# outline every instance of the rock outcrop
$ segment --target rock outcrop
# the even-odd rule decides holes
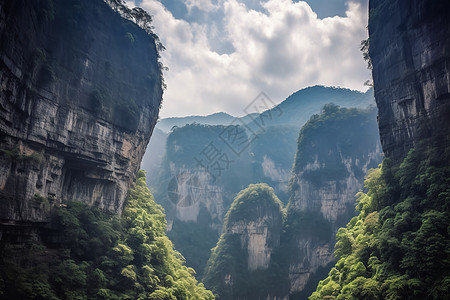
[[[379,111],[379,125],[381,141],[385,155],[399,162],[411,148],[416,146],[419,141],[432,140],[443,145],[450,145],[449,137],[450,127],[441,125],[447,124],[450,119],[450,78],[449,74],[450,56],[450,24],[449,20],[450,6],[449,1],[405,0],[372,0],[369,4],[369,35],[370,55],[373,67],[373,76],[376,100]]]
[[[267,202],[264,197],[257,201],[250,201],[254,192],[252,186],[238,194],[226,216],[223,233],[217,245],[213,250],[204,277],[206,286],[214,290],[223,299],[305,299],[312,291],[322,276],[326,275],[334,261],[333,253],[336,233],[339,227],[343,226],[356,214],[354,206],[356,193],[362,189],[365,174],[371,168],[377,167],[381,160],[381,150],[376,119],[376,109],[372,108],[364,110],[341,108],[333,104],[324,105],[321,115],[313,115],[300,132],[292,176],[290,181],[291,197],[285,210],[283,218],[279,220],[279,207],[268,206],[274,211],[267,210]],[[246,280],[247,287],[243,287],[238,280]]]
[[[206,285],[212,288],[214,292],[218,293],[221,299],[260,299],[270,292],[270,285],[261,286],[261,282],[268,282],[273,276],[271,266],[272,256],[279,246],[282,229],[282,221],[283,217],[281,201],[273,194],[273,189],[265,184],[252,184],[238,194],[226,216],[224,224],[224,230],[217,245],[213,250],[206,269],[204,278]]]
[[[334,239],[337,229],[344,225],[355,215],[354,202],[356,193],[362,189],[365,175],[370,168],[376,167],[381,161],[381,149],[378,139],[378,132],[376,124],[376,110],[360,111],[353,109],[340,109],[336,106],[326,105],[322,116],[313,116],[303,128],[300,134],[293,175],[291,179],[291,197],[288,208],[287,224],[289,228],[285,240],[290,249],[289,270],[290,294],[304,293],[307,285],[316,285],[318,279],[311,280],[320,268],[324,268],[333,261]]]
[[[0,218],[5,222],[48,222],[50,207],[72,200],[85,202],[120,214],[127,191],[136,176],[141,160],[157,119],[162,96],[162,79],[155,38],[132,22],[124,19],[101,0],[79,0],[75,1],[53,0],[29,1],[11,1],[1,0],[0,5],[0,179]]]
[[[236,194],[251,182],[251,178],[256,177],[253,173],[250,154],[247,149],[238,155],[233,152],[233,148],[229,147],[223,140],[228,137],[228,127],[219,125],[213,126],[207,125],[193,124],[183,127],[175,128],[167,138],[166,149],[166,155],[163,168],[157,180],[158,189],[156,194],[165,208],[169,225],[174,220],[179,220],[183,222],[197,222],[201,215],[201,211],[206,208],[206,212],[211,221],[208,226],[220,234],[222,230],[223,219]],[[240,127],[235,127],[243,139],[247,140],[247,135],[244,129]]]

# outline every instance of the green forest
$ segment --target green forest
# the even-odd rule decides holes
[[[0,263],[0,298],[9,299],[214,299],[212,293],[204,288],[203,284],[197,282],[194,276],[196,272],[191,268],[184,266],[184,258],[174,249],[172,244],[165,234],[166,223],[164,213],[160,205],[156,204],[145,182],[145,173],[141,171],[135,185],[130,191],[121,217],[78,202],[71,202],[65,207],[58,208],[55,212],[52,237],[51,241],[41,241],[37,239],[26,244],[2,243]]]
[[[446,299],[450,292],[450,278],[447,273],[450,266],[450,166],[441,163],[449,160],[449,148],[429,148],[412,149],[401,164],[396,164],[386,158],[381,166],[368,172],[365,183],[366,193],[360,192],[356,205],[359,215],[351,220],[346,227],[338,230],[335,255],[338,261],[329,273],[327,278],[320,282],[315,292],[311,295],[310,300],[325,299]]]

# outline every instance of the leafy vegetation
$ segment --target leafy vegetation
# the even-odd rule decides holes
[[[39,3],[39,7],[38,16],[41,22],[46,23],[53,20],[54,19],[54,15],[55,13],[53,0],[40,0]]]
[[[450,169],[448,164],[450,156],[450,149],[420,147],[420,151],[411,150],[401,164],[393,164],[389,159],[385,159],[381,167],[370,171],[365,182],[367,193],[359,193],[356,207],[360,214],[351,220],[346,227],[338,230],[335,255],[338,261],[325,280],[321,281],[310,299],[444,299],[450,294],[450,226]]]
[[[209,222],[202,222],[201,220],[197,222],[183,222],[176,219],[173,221],[172,230],[167,233],[167,234],[171,241],[176,245],[176,249],[186,258],[186,265],[196,270],[196,278],[202,278],[204,269],[205,269],[207,261],[210,255],[210,249],[214,247],[219,237],[217,230],[211,228]]]
[[[273,189],[266,184],[251,184],[249,187],[239,192],[232,204],[225,217],[224,224],[225,228],[227,228],[227,224],[231,224],[231,223],[244,220],[249,221],[254,221],[261,217],[272,213],[273,212],[278,212],[282,210],[282,204],[273,191]]]
[[[159,69],[159,77],[161,84],[164,90],[166,86],[162,72],[162,70],[168,71],[168,67],[164,66],[160,59],[160,52],[165,50],[164,46],[161,42],[158,36],[154,32],[154,28],[152,24],[152,16],[143,9],[139,7],[135,7],[131,9],[126,5],[125,1],[121,0],[104,0],[107,4],[123,18],[131,21],[137,25],[145,31],[148,35],[152,37],[155,43],[156,47],[158,60]],[[135,40],[132,34],[127,31],[126,36],[129,40],[132,45]]]
[[[135,186],[129,192],[126,205],[121,217],[89,207],[85,204],[76,202],[68,203],[67,207],[61,207],[55,213],[53,226],[58,232],[44,236],[44,243],[37,240],[21,248],[3,238],[1,246],[0,293],[2,299],[213,299],[213,295],[194,279],[195,270],[184,266],[184,258],[173,249],[172,243],[165,235],[165,223],[164,214],[160,206],[155,203],[145,183],[145,175],[141,172]]]
[[[193,172],[200,171],[204,171],[208,172],[212,175],[209,181],[202,183],[202,188],[207,188],[207,184],[223,185],[225,191],[229,194],[236,194],[251,182],[255,177],[250,155],[248,151],[244,151],[240,156],[236,155],[224,142],[220,136],[227,136],[223,133],[227,126],[218,125],[212,126],[193,123],[182,127],[174,127],[167,139],[166,144],[166,155],[162,163],[162,170],[153,183],[156,188],[155,194],[165,209],[169,217],[172,217],[174,207],[167,195],[167,188],[173,179],[176,171],[188,169]],[[225,195],[224,206],[228,208],[233,199]],[[214,153],[205,155],[205,151],[209,149],[213,149]],[[175,172],[173,167],[171,168],[169,165],[175,166]],[[246,133],[243,138],[247,139]],[[242,128],[238,127],[241,133]]]

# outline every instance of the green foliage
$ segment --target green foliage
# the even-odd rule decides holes
[[[99,115],[103,112],[107,99],[107,97],[103,91],[99,89],[96,89],[91,92],[90,99],[90,107],[95,113]]]
[[[247,188],[239,192],[232,204],[225,217],[224,222],[225,229],[228,224],[243,220],[250,221],[258,220],[257,219],[274,211],[276,212],[282,210],[282,203],[276,196],[273,191],[273,189],[266,184],[250,184]]]
[[[186,259],[186,265],[193,268],[197,272],[196,277],[201,279],[203,275],[203,271],[210,256],[210,249],[214,247],[219,237],[217,230],[210,228],[208,223],[199,221],[198,223],[194,222],[183,222],[175,219],[173,222],[172,228],[167,234],[171,241],[176,245],[176,249],[181,252]]]
[[[17,148],[11,149],[0,149],[0,157],[1,157],[6,160],[11,161],[19,158],[20,156],[20,152],[18,146]]]
[[[106,88],[97,87],[90,93],[88,108],[98,115],[108,119],[112,119],[114,123],[125,129],[132,131],[137,130],[140,115],[139,111],[139,107],[133,99],[126,100],[119,97],[112,97],[110,93]],[[112,70],[109,63],[105,63],[105,70],[108,76],[113,76]]]
[[[284,234],[284,238],[288,241],[292,240],[300,236],[306,238],[310,237],[316,239],[324,241],[329,241],[333,234],[331,223],[323,217],[322,213],[315,211],[301,211],[294,209],[287,209],[287,216],[285,222]]]
[[[165,235],[165,218],[161,207],[155,203],[145,183],[145,175],[141,173],[134,187],[129,192],[125,208],[121,217],[89,207],[85,204],[76,202],[68,203],[67,207],[58,209],[54,218],[54,226],[59,230],[53,242],[48,244],[40,242],[27,245],[20,252],[18,257],[13,244],[2,241],[1,247],[2,255],[0,262],[0,285],[3,299],[213,299],[213,295],[194,279],[194,269],[184,266],[184,260],[180,254],[174,250],[171,242]]]
[[[367,66],[369,70],[372,70],[373,68],[372,62],[370,57],[369,55],[370,39],[368,38],[366,39],[361,41],[360,50],[362,52],[364,60],[367,62]],[[370,9],[370,14],[374,13],[374,9]]]
[[[310,119],[301,129],[298,139],[297,151],[294,163],[294,170],[296,174],[302,173],[303,179],[307,180],[316,185],[320,185],[331,180],[338,180],[344,178],[348,175],[347,167],[342,162],[343,158],[352,158],[353,161],[367,159],[362,156],[375,150],[378,137],[378,131],[375,120],[376,116],[376,110],[372,108],[365,110],[353,108],[342,108],[331,103],[324,106],[320,115],[313,115]],[[361,167],[353,166],[354,171],[362,174]],[[309,163],[311,165],[317,164],[313,167],[307,167]]]
[[[124,128],[132,131],[136,131],[138,126],[139,118],[140,114],[139,112],[139,108],[133,99],[127,100],[129,101],[123,100],[119,101],[115,106],[113,112],[113,118],[115,123],[120,126]]]
[[[40,20],[44,23],[48,23],[48,22],[53,20],[54,18],[55,13],[53,0],[40,0],[39,3],[39,8],[38,15]]]
[[[449,155],[447,150],[432,148],[419,151],[411,150],[400,165],[395,165],[386,158],[381,168],[369,171],[365,184],[368,193],[358,193],[357,209],[360,213],[348,223],[347,227],[338,230],[335,254],[338,261],[325,280],[321,281],[310,299],[446,299],[450,288],[450,238],[449,234],[450,214],[450,180]]]
[[[296,139],[298,136],[298,127],[276,126],[272,126],[267,128],[266,128],[264,132],[259,133],[257,138],[251,143],[250,147],[256,161],[263,162],[264,160],[264,155],[276,162],[278,166],[284,169],[289,169],[292,167],[293,159],[296,149]]]
[[[26,154],[21,153],[20,148],[16,147],[12,149],[0,149],[0,157],[8,161],[30,161],[37,164],[41,163],[43,159],[43,155],[38,152],[35,151],[28,155]]]

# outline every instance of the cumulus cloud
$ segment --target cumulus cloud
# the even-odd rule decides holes
[[[249,9],[244,3],[234,0],[225,0],[215,5],[209,0],[192,0],[188,2],[206,11],[221,10],[224,19],[213,22],[199,23],[177,19],[157,0],[145,0],[139,5],[153,15],[155,30],[160,37],[167,50],[162,53],[163,63],[170,68],[165,74],[167,89],[165,93],[161,117],[206,114],[222,111],[241,116],[245,107],[259,92],[263,91],[278,103],[295,91],[314,84],[337,86],[363,90],[363,84],[370,76],[359,50],[359,42],[366,37],[367,13],[358,3],[349,3],[345,16],[320,19],[305,1],[294,3],[290,0],[271,0],[261,3],[262,10]],[[233,46],[233,52],[221,54],[216,51],[211,36],[219,35]],[[217,23],[222,30],[217,32]]]
[[[189,11],[191,11],[193,7],[196,7],[201,10],[207,12],[213,11],[218,9],[219,7],[219,5],[215,5],[210,1],[212,0],[186,0],[186,5]]]

